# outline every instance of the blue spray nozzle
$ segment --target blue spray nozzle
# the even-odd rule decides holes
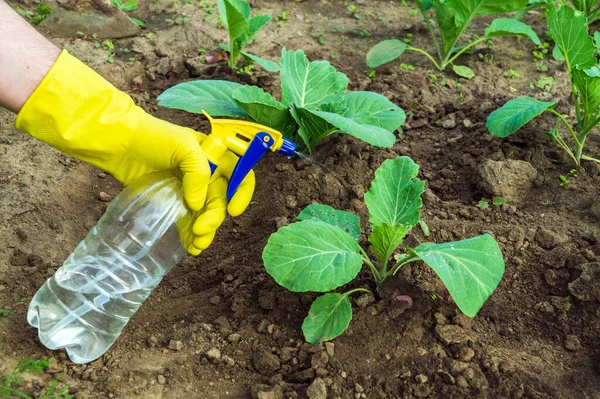
[[[283,142],[281,148],[276,152],[289,156],[293,156],[296,150],[296,144],[292,141],[286,138],[283,138]]]

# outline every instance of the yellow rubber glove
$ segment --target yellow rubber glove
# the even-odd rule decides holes
[[[43,80],[26,102],[16,118],[15,127],[45,142],[67,154],[91,164],[108,172],[125,185],[141,177],[154,172],[181,169],[184,197],[190,209],[197,211],[203,209],[193,227],[194,234],[198,236],[194,241],[200,247],[194,245],[188,249],[191,254],[197,254],[209,245],[217,229],[225,218],[225,208],[234,216],[242,213],[252,197],[254,186],[254,177],[251,172],[227,207],[223,202],[227,180],[230,176],[237,156],[227,151],[222,164],[211,179],[209,165],[205,155],[199,145],[206,136],[191,129],[177,126],[149,115],[142,109],[134,104],[133,100],[74,57],[64,50]]]

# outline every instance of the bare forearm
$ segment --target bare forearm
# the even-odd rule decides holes
[[[47,40],[7,5],[4,1],[0,0],[0,106],[17,113],[34,90],[39,84],[60,54],[60,49]]]

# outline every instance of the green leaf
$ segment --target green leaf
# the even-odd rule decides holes
[[[341,229],[321,221],[313,220],[304,220],[281,228],[270,237],[262,255],[266,270],[280,285],[294,292],[302,292],[311,291],[324,292],[332,290],[354,279],[359,272],[363,263],[359,246],[356,240]]]
[[[439,0],[434,2],[434,7],[442,38],[444,54],[451,50],[461,34],[467,29],[473,19],[479,16],[486,15],[493,15],[515,11],[525,7],[528,0],[505,0],[501,1],[495,0],[447,0],[441,1]]]
[[[366,55],[366,62],[368,67],[375,68],[392,61],[399,57],[404,52],[408,46],[402,41],[395,39],[391,39],[380,42],[371,48]]]
[[[492,112],[487,119],[486,126],[492,136],[504,138],[517,131],[535,117],[541,114],[548,109],[556,105],[556,102],[542,102],[530,97],[521,97],[509,101],[500,108]]]
[[[235,7],[238,12],[247,20],[250,16],[250,8],[249,4],[242,0],[219,0],[218,7],[219,12],[222,24],[228,29],[228,24],[227,11],[225,1],[229,2],[231,6]]]
[[[367,114],[371,117],[377,120],[379,125],[390,132],[397,130],[404,122],[406,118],[406,114],[401,108],[390,101],[384,96],[378,93],[361,91],[347,93],[344,99],[344,104],[347,109],[343,115],[352,119],[353,117],[362,114]]]
[[[260,57],[250,53],[246,52],[242,52],[241,54],[249,58],[253,61],[260,65],[262,68],[270,72],[279,72],[280,68],[278,64],[270,60],[264,59]]]
[[[245,34],[248,29],[249,25],[247,18],[249,17],[243,15],[241,11],[234,5],[236,1],[228,0],[220,0],[224,3],[226,23],[225,24],[229,32],[231,42]]]
[[[296,122],[299,126],[298,133],[298,137],[301,139],[305,146],[310,151],[315,146],[324,138],[340,130],[339,129],[322,118],[314,114],[303,108],[299,108],[292,106],[290,111]]]
[[[420,9],[423,13],[427,12],[432,6],[432,0],[415,0],[415,2]]]
[[[597,62],[594,56],[596,49],[592,39],[588,32],[585,16],[580,12],[573,9],[567,6],[563,6],[557,9],[552,4],[548,4],[547,9],[547,22],[549,29],[549,33],[559,48],[566,61],[568,70],[579,69],[585,69],[593,67]]]
[[[265,26],[272,18],[268,15],[257,15],[249,20],[249,24],[247,32],[246,40],[249,40]]]
[[[475,76],[474,71],[470,68],[465,66],[453,65],[452,64],[452,68],[454,72],[458,75],[467,79],[471,79]]]
[[[306,341],[314,345],[328,341],[342,334],[347,328],[352,318],[352,307],[348,296],[344,294],[330,293],[318,297],[312,304],[308,314],[303,323],[302,328]]]
[[[416,178],[419,167],[413,160],[406,156],[402,156],[391,160],[386,160],[375,173],[375,177],[369,190],[365,195],[365,202],[370,212],[370,222],[373,227],[384,224],[391,226],[405,226],[414,227],[419,221],[422,202],[421,195],[424,190],[424,183]]]
[[[243,86],[233,91],[232,96],[237,102],[242,109],[256,122],[275,129],[281,132],[284,136],[289,137],[296,131],[297,127],[296,123],[289,111],[284,105],[275,100],[272,96],[256,86]]]
[[[356,240],[358,240],[361,234],[360,221],[358,216],[341,210],[336,210],[330,206],[319,204],[311,204],[303,209],[296,219],[300,221],[303,220],[318,220],[340,228]]]
[[[589,73],[596,74],[598,69],[585,70],[587,71],[577,70],[572,70],[573,83],[577,89],[584,114],[584,127],[591,123],[600,110],[600,77],[596,76],[590,76]]]
[[[442,280],[461,311],[470,317],[474,317],[487,299],[497,287],[501,279],[505,269],[503,257],[496,241],[488,233],[476,237],[455,242],[439,244],[429,243],[422,244],[411,251],[434,270]]]
[[[380,264],[382,264],[391,257],[392,254],[402,242],[407,233],[411,230],[412,226],[402,225],[391,226],[386,224],[382,224],[374,226],[372,233],[368,238],[372,245],[372,251],[377,257]]]
[[[281,68],[280,77],[281,75],[282,103],[287,106],[293,105],[304,108],[314,106],[332,101],[345,92],[349,81],[345,74],[336,71],[334,67],[327,61],[309,61],[302,50],[294,51],[283,49],[280,62]]]
[[[456,12],[456,22],[457,26],[462,26],[472,19],[479,16],[500,14],[519,10],[527,5],[528,0],[504,0],[500,1],[496,0],[445,0],[444,3],[446,4]]]
[[[317,116],[332,125],[337,127],[340,131],[362,140],[372,145],[376,146],[390,148],[396,142],[396,138],[394,134],[383,128],[375,125],[378,121],[371,115],[363,115],[359,114],[341,115],[336,113],[307,109],[302,110]]]
[[[530,26],[512,18],[495,18],[485,31],[485,37],[488,38],[510,35],[524,36],[527,37],[537,45],[541,45],[540,39]]]
[[[168,89],[158,96],[158,105],[169,108],[173,108],[195,113],[200,113],[203,109],[212,116],[220,116],[243,117],[247,116],[246,111],[242,108],[233,100],[232,95],[233,91],[243,86],[237,83],[227,81],[215,80],[198,80],[182,83],[174,86]]]

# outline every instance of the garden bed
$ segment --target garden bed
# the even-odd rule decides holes
[[[350,89],[376,91],[403,108],[409,117],[392,149],[375,148],[346,135],[337,135],[324,140],[308,159],[269,155],[256,166],[257,186],[253,202],[243,215],[225,222],[212,246],[197,258],[188,257],[172,270],[135,315],[108,354],[88,365],[73,365],[62,351],[46,351],[25,319],[28,303],[38,288],[55,271],[106,209],[106,199],[118,194],[121,185],[99,170],[63,155],[12,128],[13,115],[0,111],[0,252],[0,307],[15,310],[0,325],[0,376],[9,373],[20,359],[52,356],[56,359],[45,374],[27,378],[20,388],[32,396],[42,391],[56,373],[65,372],[61,379],[78,398],[251,398],[262,392],[261,398],[514,398],[596,398],[600,391],[600,318],[598,289],[593,285],[600,259],[600,167],[584,162],[573,176],[574,163],[543,133],[552,127],[552,120],[540,118],[506,140],[492,138],[485,127],[486,116],[509,99],[525,94],[543,100],[560,99],[559,111],[567,113],[571,102],[565,65],[545,56],[546,72],[537,72],[531,42],[510,37],[494,39],[494,46],[483,45],[460,60],[477,74],[473,80],[460,79],[450,71],[440,74],[420,54],[403,54],[402,62],[413,65],[415,70],[403,70],[396,61],[367,74],[364,56],[376,41],[412,35],[413,43],[429,49],[429,36],[420,18],[398,2],[327,1],[277,2],[259,0],[251,2],[254,11],[278,17],[286,10],[288,19],[268,24],[250,50],[257,55],[277,61],[282,47],[304,50],[310,60],[326,59],[350,78]],[[360,215],[365,232],[369,215],[362,199],[382,161],[407,154],[420,166],[419,178],[426,182],[422,215],[431,232],[430,241],[443,242],[488,233],[498,239],[507,268],[499,287],[474,320],[461,314],[432,270],[419,262],[408,265],[387,283],[389,291],[411,295],[415,305],[410,309],[383,299],[357,301],[349,330],[326,346],[305,344],[300,325],[316,295],[291,293],[278,286],[264,270],[261,254],[269,236],[281,225],[290,222],[308,204],[317,202]],[[189,79],[222,79],[257,85],[278,94],[278,76],[258,69],[250,76],[234,74],[225,64],[202,64],[198,48],[211,55],[227,37],[207,8],[163,0],[142,3],[132,14],[148,25],[137,37],[114,40],[115,62],[109,64],[107,51],[90,36],[53,39],[125,91],[150,113],[175,123],[207,132],[205,118],[156,106],[156,97],[167,88]],[[484,165],[492,161],[514,165],[514,180],[499,188],[515,198],[501,206],[477,207],[481,200],[490,196]],[[524,18],[543,39],[546,29],[543,14],[530,13]],[[426,238],[417,227],[405,242],[413,247]],[[600,140],[592,135],[587,152],[600,155]],[[354,4],[361,19],[347,13],[347,4]],[[554,84],[538,84],[542,76],[553,77]],[[520,73],[519,78],[502,75],[511,69]],[[489,19],[483,18],[473,29],[481,29]],[[528,179],[532,188],[518,186]],[[561,186],[563,175],[571,182]]]

